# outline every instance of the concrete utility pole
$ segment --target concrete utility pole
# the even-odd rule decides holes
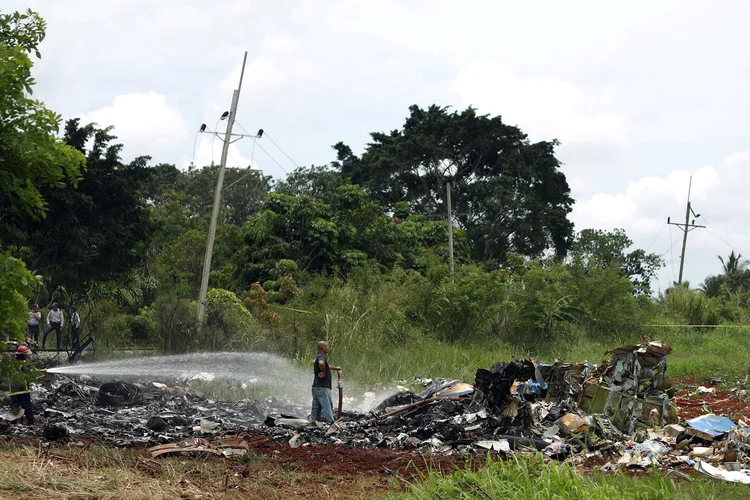
[[[446,186],[447,216],[448,230],[448,238],[449,260],[449,273],[452,275],[454,271],[454,256],[453,241],[452,220],[451,197],[451,183],[447,181]]]
[[[683,272],[684,268],[687,239],[688,232],[689,232],[697,228],[704,228],[707,226],[695,225],[695,220],[694,218],[691,224],[690,219],[691,212],[695,218],[700,217],[700,214],[695,214],[691,206],[690,197],[692,181],[692,175],[690,178],[686,209],[685,222],[684,224],[671,222],[670,218],[667,219],[668,224],[677,226],[684,232],[682,245],[678,285],[682,284]]]
[[[202,324],[204,318],[209,276],[211,266],[212,254],[219,211],[224,178],[229,146],[231,142],[233,125],[234,125],[237,107],[243,79],[247,56],[245,51],[238,88],[234,90],[224,140],[217,183],[216,188],[210,224],[207,245],[204,262],[202,279],[198,307],[198,319],[199,329]]]

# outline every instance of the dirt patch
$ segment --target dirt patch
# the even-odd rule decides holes
[[[692,379],[683,379],[678,381],[678,389],[675,395],[674,403],[678,408],[680,419],[687,420],[710,413],[729,417],[735,422],[741,418],[748,420],[750,416],[750,400],[740,398],[739,392],[730,392],[717,385],[705,386],[713,390],[713,392],[698,393],[699,384]]]
[[[396,476],[408,479],[416,477],[429,470],[444,473],[449,473],[466,465],[466,459],[459,455],[447,455],[439,454],[423,455],[419,453],[387,449],[366,449],[346,448],[339,446],[304,446],[297,448],[276,444],[263,435],[252,435],[248,440],[251,451],[266,456],[270,461],[285,465],[301,472],[314,472],[331,473],[339,475],[379,474],[385,477]]]

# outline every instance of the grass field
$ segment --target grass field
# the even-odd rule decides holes
[[[415,376],[456,378],[473,383],[477,368],[490,368],[495,362],[530,357],[546,362],[562,359],[569,361],[590,361],[598,365],[605,357],[603,353],[624,344],[642,342],[639,336],[593,340],[581,335],[569,338],[556,339],[544,344],[531,344],[492,342],[481,344],[450,344],[420,340],[391,347],[349,352],[344,348],[332,346],[331,361],[344,367],[347,378],[365,385],[375,385],[400,380],[409,380]],[[703,379],[719,376],[729,380],[743,378],[750,370],[750,350],[744,346],[750,345],[750,328],[721,327],[713,329],[653,328],[646,332],[652,340],[660,339],[668,342],[674,348],[668,358],[668,376],[677,378],[692,377]]]
[[[513,458],[506,461],[491,461],[477,471],[461,470],[447,476],[429,474],[406,491],[391,494],[389,498],[435,499],[497,499],[540,500],[544,499],[567,500],[604,500],[621,499],[625,500],[690,499],[745,499],[748,493],[746,485],[722,483],[699,478],[688,481],[675,482],[655,470],[642,477],[629,477],[622,474],[605,475],[596,473],[584,475],[569,466],[545,461],[539,456]]]

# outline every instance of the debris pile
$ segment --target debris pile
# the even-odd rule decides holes
[[[488,370],[479,368],[473,385],[456,380],[427,379],[422,393],[403,390],[377,403],[366,413],[346,413],[332,425],[307,420],[309,408],[274,399],[252,402],[217,402],[155,382],[140,384],[112,381],[98,386],[61,377],[47,382],[34,394],[34,405],[42,408],[47,422],[38,427],[0,426],[0,432],[14,434],[33,433],[48,440],[66,439],[81,442],[92,438],[119,446],[149,446],[153,457],[176,454],[244,455],[250,448],[249,433],[291,448],[326,445],[367,449],[379,448],[460,454],[505,454],[530,450],[586,468],[645,470],[657,465],[676,471],[691,467],[714,478],[750,484],[750,434],[746,415],[732,414],[729,418],[708,413],[681,420],[675,400],[675,388],[666,377],[667,357],[672,348],[658,341],[619,347],[607,353],[607,359],[600,364],[556,362],[550,365],[531,359],[497,363]],[[14,415],[4,414],[5,421],[17,419]]]

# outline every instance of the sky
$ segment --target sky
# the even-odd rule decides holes
[[[707,275],[722,272],[718,257],[734,250],[750,257],[750,229],[742,216],[750,211],[750,102],[746,90],[750,85],[750,3],[742,0],[715,2],[680,0],[612,2],[539,0],[534,2],[413,0],[367,2],[351,0],[202,1],[90,0],[3,0],[3,12],[33,8],[48,21],[47,37],[41,46],[42,59],[34,64],[35,96],[64,117],[115,127],[115,133],[124,144],[123,160],[147,153],[155,163],[172,163],[182,167],[220,162],[221,144],[207,135],[195,135],[202,123],[223,131],[219,116],[230,107],[232,91],[237,87],[244,52],[249,53],[234,132],[253,133],[263,127],[266,137],[256,144],[246,138],[231,146],[228,166],[254,166],[279,180],[298,165],[324,165],[335,159],[331,146],[341,140],[361,154],[372,132],[401,128],[411,104],[451,106],[460,110],[470,105],[522,128],[532,140],[561,140],[558,155],[576,201],[571,217],[577,228],[625,229],[636,247],[663,255],[666,263],[655,288],[664,291],[679,275],[682,232],[666,220],[683,221],[689,181],[692,175],[692,204],[702,228],[689,233],[683,278],[697,287]]]

